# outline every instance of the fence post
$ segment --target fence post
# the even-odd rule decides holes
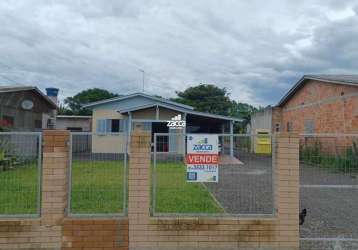
[[[275,184],[276,188],[275,193],[275,204],[280,227],[283,229],[280,233],[279,239],[280,245],[293,248],[291,249],[299,249],[299,136],[291,133],[275,133],[275,149],[274,151],[275,155],[274,159],[275,175]]]
[[[41,216],[41,224],[50,226],[61,225],[62,221],[65,216],[65,210],[67,206],[67,199],[68,175],[67,177],[69,162],[69,146],[70,132],[65,130],[44,130],[43,135],[43,157],[42,180],[42,193]]]
[[[150,199],[150,186],[149,182],[150,178],[151,148],[151,137],[150,133],[136,130],[134,130],[131,136],[130,145],[130,151],[128,183],[128,208],[129,230],[129,247],[135,247],[138,240],[141,236],[143,239],[143,235],[138,235],[138,228],[145,227],[148,223],[149,219]]]

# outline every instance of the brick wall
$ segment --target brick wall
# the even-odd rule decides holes
[[[115,219],[111,218],[105,219],[85,218],[81,219],[69,218],[66,217],[66,212],[68,192],[68,166],[69,146],[68,148],[69,135],[69,131],[61,131],[49,130],[43,133],[42,199],[41,206],[41,218],[35,219],[0,219],[0,249],[20,249],[37,250],[41,249],[52,250],[66,250],[103,249],[124,250],[128,249],[128,220],[119,218]]]
[[[292,132],[301,133],[305,133],[305,122],[313,121],[314,127],[314,133],[358,133],[358,86],[354,86],[326,83],[324,83],[319,81],[309,80],[282,108],[281,126],[283,131],[287,131],[287,124],[292,122]]]
[[[275,217],[270,219],[206,218],[154,218],[149,215],[149,191],[150,135],[143,133],[137,133],[132,136],[131,145],[131,161],[129,169],[129,210],[128,214],[129,220],[129,243],[130,249],[180,249],[209,249],[229,249],[298,249],[299,245],[298,210],[299,181],[298,158],[298,137],[285,134],[278,134],[275,152],[277,153],[275,174],[277,183],[276,196],[277,213]]]
[[[66,216],[65,209],[67,205],[68,189],[67,191],[68,147],[69,132],[65,131],[45,131],[44,136],[42,206],[41,218],[35,219],[16,219],[0,220],[0,249],[49,249],[58,250],[113,249],[118,250],[137,249],[257,249],[298,249],[299,242],[298,215],[298,137],[286,134],[278,134],[275,149],[275,170],[276,188],[275,199],[278,213],[272,218],[263,219],[237,218],[207,218],[203,217],[191,218],[151,218],[149,213],[150,199],[150,134],[138,131],[133,134],[131,140],[131,158],[129,168],[129,177],[128,218],[70,218]]]
[[[67,179],[68,157],[68,147],[67,143],[69,139],[69,131],[63,131],[47,130],[43,132],[43,154],[42,177],[42,190],[41,213],[41,218],[37,219],[12,219],[0,221],[0,249],[60,249],[62,244],[62,221],[64,217],[65,208],[67,204]]]
[[[128,219],[120,219],[108,218],[104,219],[96,218],[92,219],[88,218],[67,218],[63,223],[63,232],[62,230],[63,237],[62,242],[63,250],[75,250],[90,249],[127,250],[128,248]]]

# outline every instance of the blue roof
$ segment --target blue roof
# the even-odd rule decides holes
[[[82,107],[87,108],[93,108],[93,107],[101,105],[110,103],[117,102],[128,99],[136,97],[141,97],[149,99],[156,102],[160,102],[179,107],[184,108],[189,110],[193,110],[194,108],[191,106],[175,102],[162,98],[149,95],[142,93],[133,93],[133,94],[117,97],[112,98],[87,104]]]
[[[134,93],[134,94],[118,97],[113,98],[92,103],[82,106],[88,108],[95,108],[99,106],[103,106],[110,107],[116,110],[121,113],[125,113],[138,110],[145,109],[157,106],[189,114],[194,115],[211,118],[224,120],[235,121],[242,121],[242,119],[238,118],[219,115],[207,113],[203,112],[195,111],[193,107],[168,100],[163,98],[151,96],[143,93]]]

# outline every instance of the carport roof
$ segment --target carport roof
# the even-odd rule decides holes
[[[345,75],[323,74],[315,74],[313,75],[305,75],[293,86],[279,102],[277,106],[279,107],[285,104],[308,80],[315,80],[323,82],[330,83],[348,85],[358,86],[358,75]]]
[[[130,112],[149,108],[156,107],[156,106],[165,108],[192,115],[196,115],[198,116],[212,118],[216,119],[232,121],[240,122],[243,120],[239,118],[213,114],[202,112],[187,109],[178,107],[174,107],[171,105],[167,105],[163,103],[157,102],[159,103],[154,103],[146,105],[136,106],[124,109],[119,110],[120,113],[126,113]]]

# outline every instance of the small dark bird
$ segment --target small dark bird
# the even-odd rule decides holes
[[[305,220],[305,218],[307,214],[307,209],[306,208],[302,209],[302,210],[299,214],[299,225],[303,225],[303,224]]]

